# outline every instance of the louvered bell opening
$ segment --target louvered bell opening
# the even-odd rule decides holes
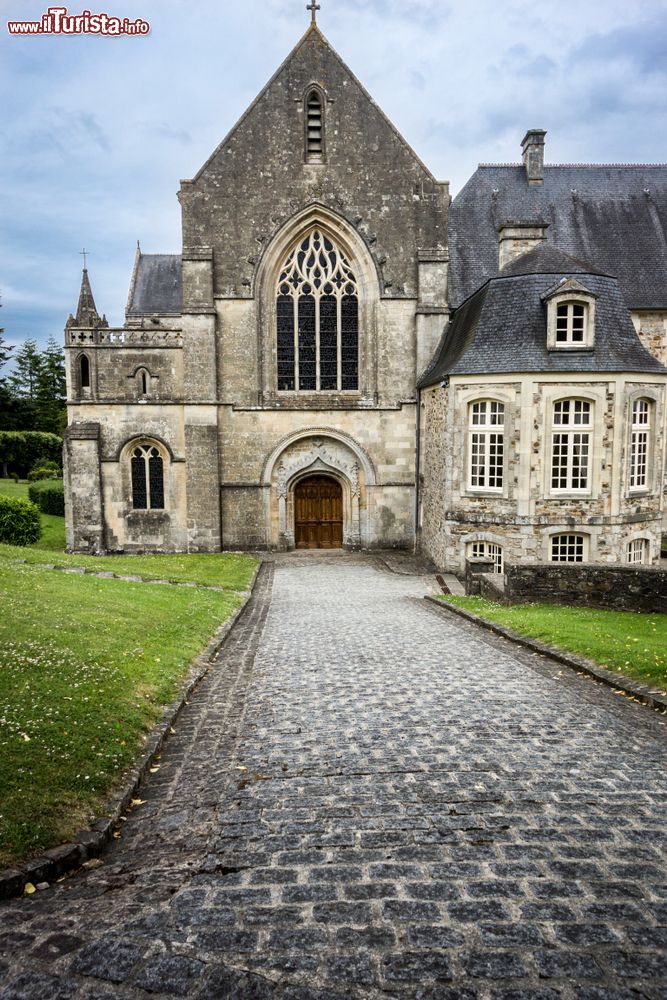
[[[321,156],[323,151],[322,142],[322,108],[321,101],[318,95],[314,94],[309,96],[307,103],[307,154],[310,156]]]

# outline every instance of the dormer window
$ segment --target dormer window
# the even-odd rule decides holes
[[[583,303],[571,302],[557,305],[556,326],[556,342],[560,345],[571,344],[584,345],[586,308]]]
[[[307,93],[304,104],[305,118],[305,162],[320,163],[324,162],[324,101],[323,96],[319,88],[313,87]]]
[[[594,346],[595,324],[595,303],[598,296],[586,288],[574,277],[565,279],[541,297],[547,306],[547,347],[549,351],[564,350],[592,350]]]

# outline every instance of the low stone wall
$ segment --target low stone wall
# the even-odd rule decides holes
[[[667,570],[658,567],[585,563],[577,564],[549,564],[505,565],[505,597],[508,603],[557,603],[636,611],[667,613]]]

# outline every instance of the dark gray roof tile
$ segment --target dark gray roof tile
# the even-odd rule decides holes
[[[155,314],[180,314],[182,305],[181,255],[165,254],[139,254],[136,265],[126,313],[128,317]]]
[[[667,308],[667,165],[582,165],[544,166],[544,184],[528,185],[523,165],[486,165],[479,167],[451,205],[449,245],[451,261],[450,301],[454,305],[460,304],[488,279],[498,273],[498,228],[506,219],[542,219],[548,223],[547,243],[592,264],[594,268],[617,277],[628,308]]]
[[[559,280],[570,276],[570,272],[509,275],[504,270],[499,276],[488,281],[456,310],[432,364],[420,381],[422,387],[434,384],[449,375],[464,374],[488,375],[513,372],[633,372],[666,374],[667,370],[642,345],[636,333],[617,280],[598,274],[587,273],[582,283],[596,296],[595,338],[593,350],[571,351],[547,350],[545,293]]]

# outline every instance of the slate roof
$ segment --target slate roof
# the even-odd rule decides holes
[[[617,280],[553,248],[542,245],[526,253],[485,283],[456,310],[431,366],[420,380],[420,387],[431,385],[450,375],[534,372],[617,372],[621,371],[666,374],[667,369],[643,347],[636,333]],[[560,281],[575,273],[582,276],[579,281],[596,296],[594,349],[589,350],[548,351],[546,344],[546,306],[541,297]]]
[[[548,224],[547,242],[579,258],[590,261],[604,272],[616,276],[628,307],[634,309],[667,308],[667,165],[545,165],[543,185],[528,185],[523,165],[481,165],[452,202],[449,219],[450,301],[456,307],[498,271],[498,227],[508,220],[542,220]]]
[[[170,254],[146,254],[138,253],[131,284],[126,313],[128,317],[155,314],[180,314],[182,307],[182,289],[181,256]]]

